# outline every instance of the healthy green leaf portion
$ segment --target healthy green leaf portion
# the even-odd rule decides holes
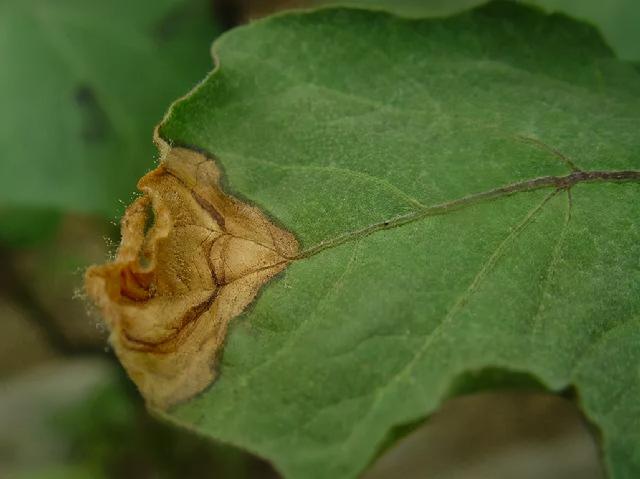
[[[411,423],[433,412],[467,373],[492,368],[531,374],[552,391],[576,387],[584,413],[602,432],[606,466],[613,477],[632,477],[640,473],[640,376],[640,225],[637,220],[640,188],[640,76],[635,68],[617,61],[589,26],[512,4],[497,3],[448,20],[408,20],[373,12],[338,9],[274,17],[224,35],[216,45],[220,67],[189,97],[175,104],[159,132],[168,141],[209,151],[224,170],[227,189],[264,209],[297,235],[307,255],[292,263],[280,278],[267,286],[251,308],[232,323],[217,382],[206,392],[168,413],[178,423],[268,457],[288,478],[356,477],[371,460],[394,426]],[[538,188],[520,188],[539,177],[572,177],[571,189],[556,189],[548,180]],[[621,177],[589,181],[576,170],[619,172]],[[482,193],[503,187],[489,200]]]
[[[101,213],[110,216],[121,209],[117,200],[126,200],[134,189],[135,182],[150,165],[154,154],[150,135],[166,104],[189,89],[209,68],[207,48],[215,33],[206,2],[201,0],[95,1],[68,0],[53,2],[42,0],[7,0],[0,5],[0,56],[3,72],[0,76],[0,145],[3,159],[0,163],[0,204],[5,208],[39,209]]]

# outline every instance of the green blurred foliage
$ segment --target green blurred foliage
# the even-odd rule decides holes
[[[210,1],[205,0],[147,0],[132,2],[125,0],[66,0],[55,2],[43,0],[6,0],[0,4],[0,56],[3,72],[0,76],[0,145],[2,152],[0,167],[0,198],[2,235],[0,241],[11,244],[44,234],[55,219],[47,217],[50,212],[81,212],[111,216],[118,214],[133,192],[137,178],[153,166],[155,150],[151,140],[153,129],[172,100],[184,94],[200,80],[212,66],[208,47],[219,31],[213,20]]]
[[[39,241],[49,238],[55,231],[59,223],[61,215],[59,211],[46,209],[17,207],[0,209],[0,243],[11,248],[27,247],[35,244]]]

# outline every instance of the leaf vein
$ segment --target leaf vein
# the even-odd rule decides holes
[[[423,355],[427,352],[433,341],[443,330],[464,308],[468,303],[469,298],[473,295],[482,281],[492,269],[508,247],[533,220],[546,204],[557,194],[559,190],[554,190],[526,214],[522,221],[501,241],[474,277],[467,288],[454,302],[442,319],[426,337],[425,341],[405,366],[386,383],[372,391],[376,395],[368,409],[368,413],[365,417],[371,415],[384,398],[387,391],[410,373]],[[346,442],[352,441],[357,431],[355,427]]]

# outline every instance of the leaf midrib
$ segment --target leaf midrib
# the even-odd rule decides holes
[[[479,203],[513,195],[517,193],[528,192],[548,188],[553,188],[557,191],[565,190],[570,191],[573,186],[582,183],[613,183],[640,182],[640,170],[598,170],[586,171],[578,170],[562,176],[544,176],[517,182],[485,191],[468,195],[452,200],[421,208],[399,216],[368,225],[360,229],[348,232],[330,239],[324,240],[292,257],[286,259],[293,260],[304,259],[315,255],[323,251],[369,235],[373,233],[398,227],[429,217],[442,215],[468,207]]]

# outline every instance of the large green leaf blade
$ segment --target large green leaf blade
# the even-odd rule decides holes
[[[636,400],[639,387],[640,227],[637,221],[640,111],[640,78],[636,69],[617,61],[590,26],[502,2],[449,20],[402,20],[386,14],[352,10],[329,10],[275,17],[229,33],[218,42],[219,67],[191,96],[175,104],[159,132],[168,141],[209,151],[222,166],[228,190],[262,207],[296,234],[309,255],[293,263],[232,326],[219,367],[219,379],[203,394],[169,412],[172,420],[268,457],[288,477],[355,477],[373,457],[393,427],[427,416],[460,385],[468,373],[493,368],[531,374],[553,392],[575,387],[584,413],[602,432],[606,464],[613,477],[632,477],[640,471],[640,410]],[[570,175],[575,166],[588,171],[625,171],[629,181],[577,181],[570,190],[515,188],[539,177]],[[465,201],[461,209],[451,201],[503,187],[491,200]],[[450,204],[441,211],[428,208],[444,203]]]

